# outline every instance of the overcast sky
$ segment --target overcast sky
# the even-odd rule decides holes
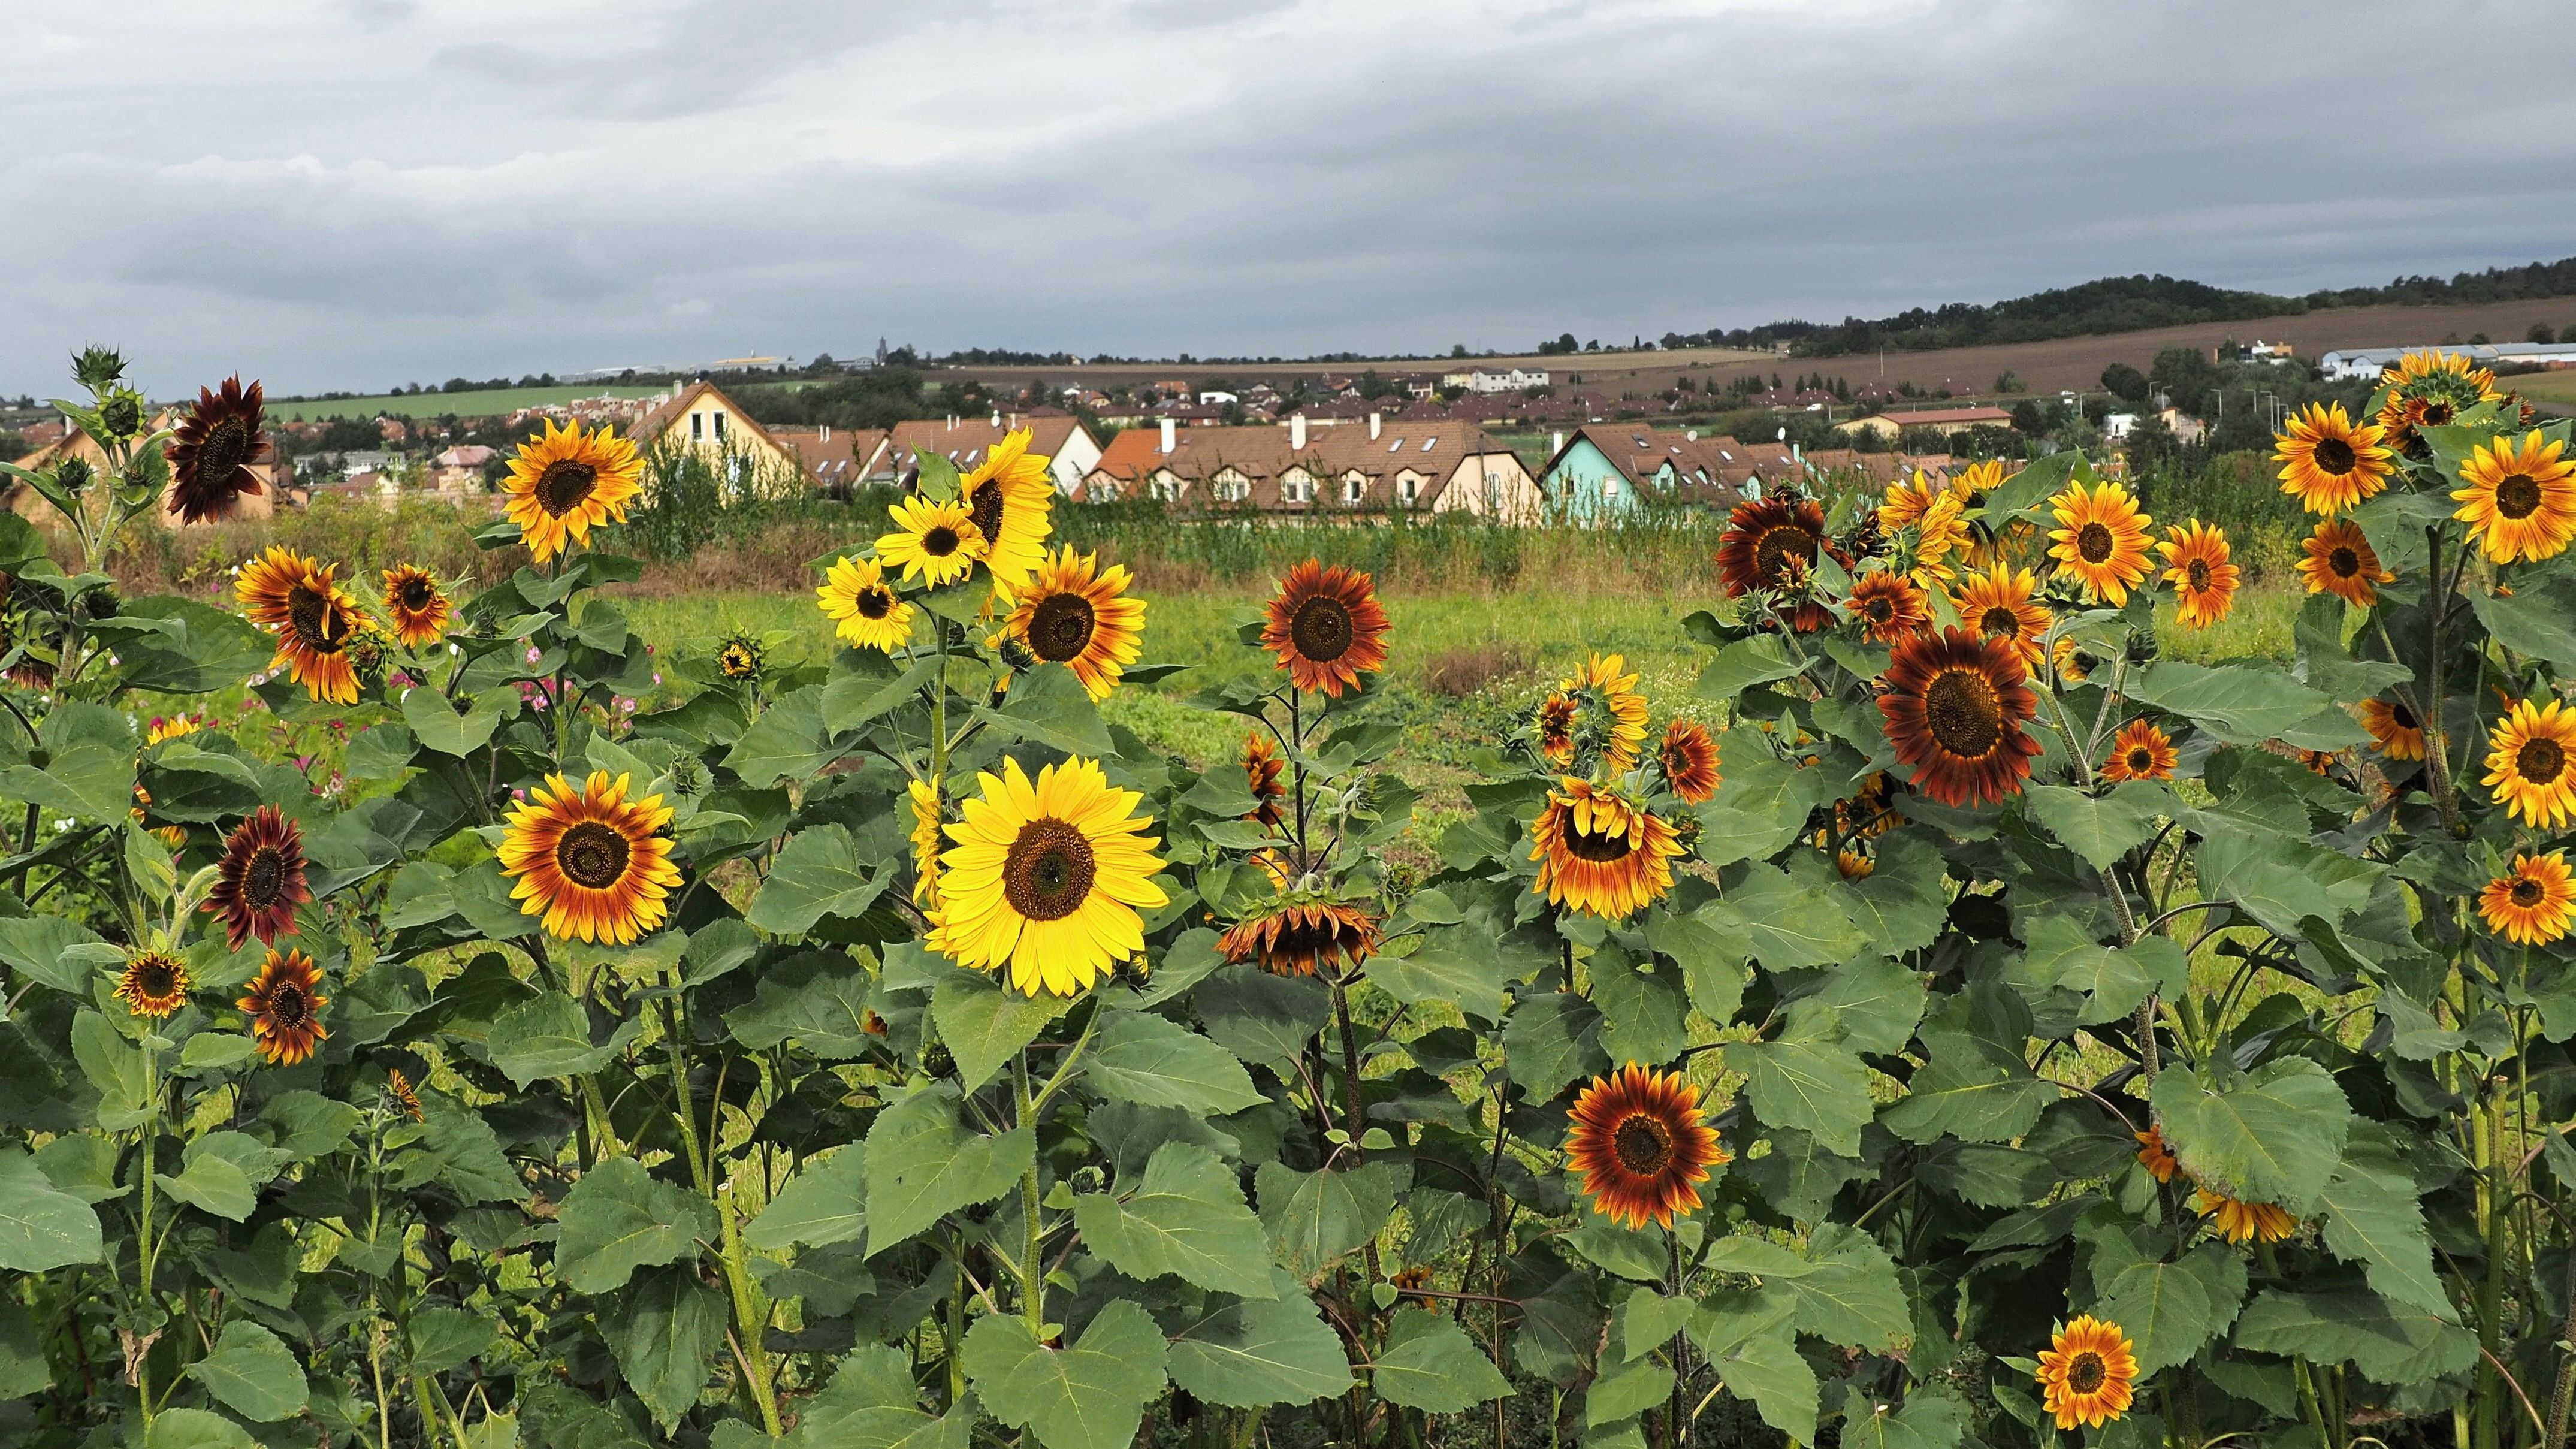
[[[0,90],[0,391],[59,392],[65,353],[91,339],[124,345],[157,395],[238,369],[282,393],[770,353],[847,355],[894,343],[1169,355],[1524,347],[1563,330],[1606,339],[1975,300],[2143,270],[2281,292],[2576,254],[2576,4],[2280,5],[1974,0],[1724,4],[1724,0],[837,0],[259,0],[251,5],[0,0],[11,82]]]

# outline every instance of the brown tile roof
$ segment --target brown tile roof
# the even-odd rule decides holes
[[[702,378],[644,414],[629,430],[629,437],[639,445],[648,445],[679,420],[700,399],[711,395],[723,403],[742,424],[752,430],[753,435],[783,455],[803,465],[802,454],[784,443],[736,402]]]
[[[1308,505],[1284,499],[1282,477],[1298,463],[1317,479],[1319,500],[1333,507],[1385,508],[1398,506],[1402,480],[1408,472],[1419,481],[1412,507],[1431,508],[1465,460],[1508,452],[1470,422],[1440,421],[1383,421],[1379,437],[1371,438],[1365,426],[1312,427],[1303,452],[1291,449],[1292,430],[1281,426],[1176,429],[1172,453],[1162,452],[1160,428],[1138,428],[1113,437],[1094,471],[1117,481],[1124,490],[1166,468],[1185,485],[1181,502],[1199,505],[1213,500],[1208,488],[1230,469],[1249,486],[1249,502],[1261,508],[1299,510]],[[1354,473],[1362,480],[1363,494],[1355,505],[1343,489]]]
[[[854,448],[857,441],[872,434],[828,427],[802,428],[781,426],[768,429],[772,438],[795,454],[807,472],[822,486],[837,491],[845,491],[859,481],[860,456]]]
[[[1030,452],[1052,458],[1082,424],[1067,413],[1048,416],[1029,414],[1005,414],[999,426],[988,415],[968,418],[915,420],[898,423],[889,433],[866,433],[871,442],[858,453],[864,464],[872,457],[874,440],[885,439],[888,445],[886,456],[875,463],[871,477],[895,477],[913,468],[915,455],[926,449],[947,458],[964,471],[979,465],[989,450],[1018,426],[1031,431]]]

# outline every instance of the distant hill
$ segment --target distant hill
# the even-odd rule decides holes
[[[2576,295],[2576,256],[2558,261],[2439,277],[2399,277],[2386,286],[2320,290],[2298,297],[2227,289],[2161,275],[2103,279],[1989,304],[1953,303],[1933,309],[1917,308],[1882,319],[1847,318],[1839,325],[1792,321],[1694,334],[1668,333],[1663,346],[1775,347],[1785,342],[1792,356],[1819,357],[2032,342],[2214,322],[2249,321],[2344,307],[2489,303]]]

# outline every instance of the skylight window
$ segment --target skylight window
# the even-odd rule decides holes
[[[1388,450],[1391,454],[1401,451],[1405,441],[1404,437],[1398,436],[1390,443]]]
[[[1426,453],[1432,451],[1439,440],[1435,437],[1426,438],[1420,449]]]

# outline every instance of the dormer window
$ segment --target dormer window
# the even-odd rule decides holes
[[[1345,500],[1347,504],[1356,505],[1364,500],[1366,486],[1364,477],[1353,473],[1345,479]]]

